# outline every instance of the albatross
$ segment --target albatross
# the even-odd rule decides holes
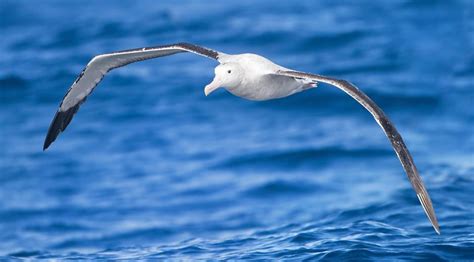
[[[292,70],[276,64],[264,57],[254,54],[237,54],[233,55],[220,52],[204,47],[188,43],[179,43],[167,45],[132,49],[103,54],[93,57],[74,82],[65,95],[49,127],[44,143],[43,150],[47,149],[60,133],[64,131],[81,105],[87,98],[102,79],[110,70],[140,61],[182,53],[192,53],[215,60],[219,63],[215,69],[215,76],[211,83],[204,87],[204,92],[206,96],[220,88],[224,88],[236,96],[251,100],[260,101],[285,97],[317,86],[318,83],[324,83],[337,88],[349,95],[370,112],[377,123],[381,127],[391,143],[425,212],[435,231],[440,235],[440,230],[430,197],[418,172],[412,157],[401,136],[393,124],[377,104],[359,89],[348,81],[325,76]]]

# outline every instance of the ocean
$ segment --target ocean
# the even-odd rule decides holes
[[[58,1],[0,0],[0,255],[2,259],[91,260],[337,260],[465,260],[474,261],[474,10],[472,1],[367,1],[141,1]],[[185,41],[230,53],[258,53],[288,68],[346,79],[368,94],[386,113],[398,128],[411,152],[432,199],[441,226],[441,236],[434,232],[389,142],[370,114],[351,98],[335,88],[325,85],[282,99],[262,102],[246,101],[220,89],[206,98],[202,89],[214,78],[215,61],[190,54],[181,54],[133,64],[110,72],[79,111],[66,131],[43,153],[42,148],[47,129],[64,94],[90,59],[96,55],[119,50],[174,43]]]

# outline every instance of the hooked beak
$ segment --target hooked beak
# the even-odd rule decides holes
[[[220,87],[221,83],[222,82],[218,81],[215,77],[214,80],[209,84],[205,87],[204,92],[206,96],[207,96],[214,91]]]

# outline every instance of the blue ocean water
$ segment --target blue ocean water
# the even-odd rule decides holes
[[[150,1],[46,1],[0,0],[0,254],[3,258],[54,259],[252,259],[405,260],[474,260],[474,71],[474,9],[471,1],[258,1]],[[287,67],[346,79],[356,84],[377,102],[391,118],[405,139],[431,195],[443,234],[435,235],[388,141],[369,113],[337,89],[325,86],[283,99],[264,102],[244,101],[222,90],[205,98],[202,88],[212,80],[215,61],[184,54],[139,63],[115,70],[108,75],[76,116],[69,127],[46,152],[42,152],[42,144],[49,124],[62,97],[83,67],[94,55],[124,49],[181,42],[192,42],[229,53],[255,52]]]

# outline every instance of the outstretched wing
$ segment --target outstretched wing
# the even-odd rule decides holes
[[[64,131],[81,105],[91,93],[107,72],[115,68],[121,67],[131,63],[154,58],[171,55],[183,52],[189,52],[217,60],[219,61],[219,56],[224,54],[219,52],[199,46],[187,43],[176,44],[152,47],[148,47],[121,51],[99,55],[94,57],[83,70],[74,82],[64,97],[59,107],[49,128],[44,143],[43,150],[46,150],[62,131]]]
[[[329,84],[340,89],[352,97],[369,111],[373,116],[376,121],[382,128],[386,135],[389,139],[418,197],[420,202],[432,225],[437,233],[440,234],[440,230],[432,203],[428,193],[414,163],[413,159],[406,146],[401,136],[395,127],[382,110],[378,107],[376,103],[372,100],[364,93],[352,84],[344,80],[340,80],[318,75],[292,71],[278,71],[277,74],[283,75],[295,78],[312,80]]]

